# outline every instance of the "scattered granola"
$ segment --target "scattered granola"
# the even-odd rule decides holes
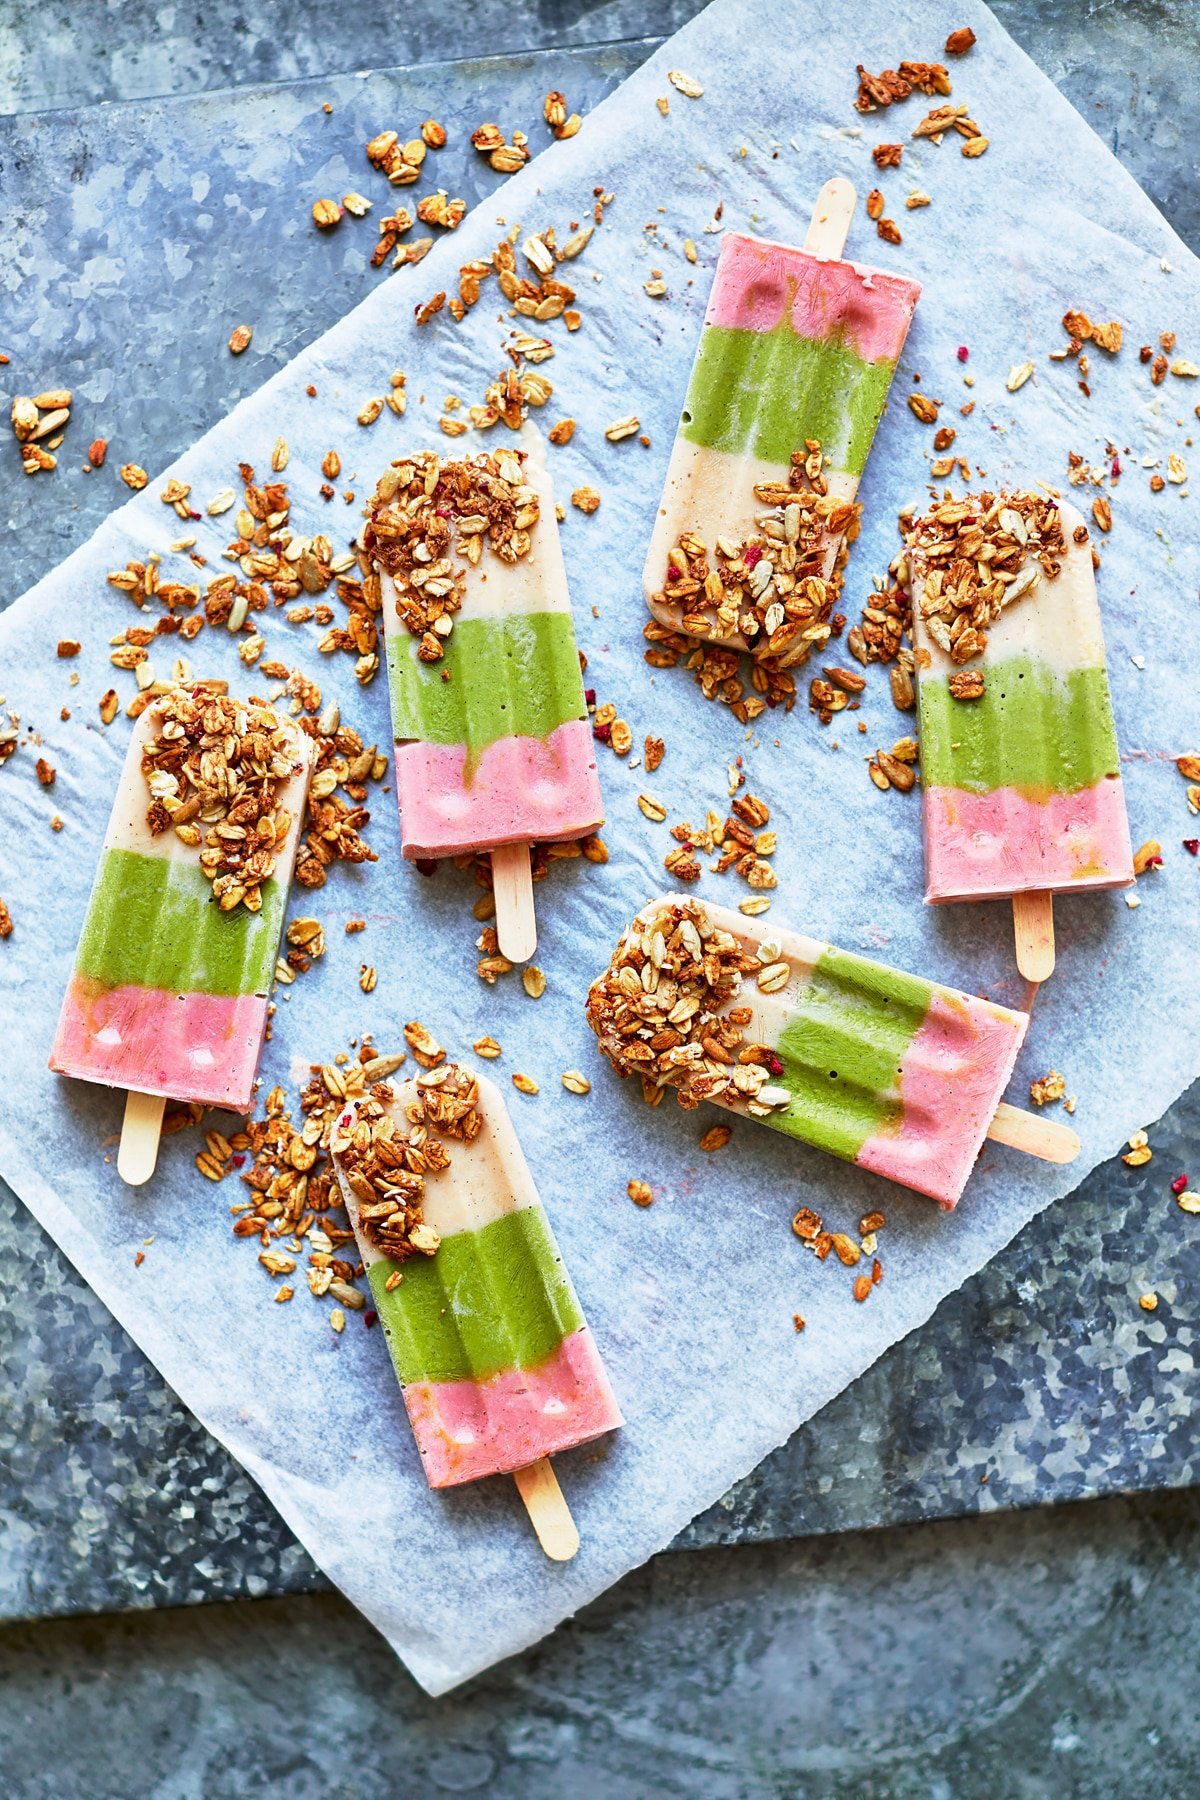
[[[9,937],[12,933],[14,928],[12,918],[8,907],[4,901],[0,898],[0,940]]]
[[[1142,1129],[1132,1134],[1127,1141],[1128,1149],[1121,1159],[1130,1167],[1141,1167],[1152,1159],[1152,1151],[1149,1145],[1147,1133]]]
[[[253,337],[253,328],[246,325],[239,325],[234,328],[229,338],[228,347],[231,353],[235,356],[241,355],[249,346]]]
[[[43,392],[33,397],[18,395],[12,400],[10,414],[12,428],[19,446],[24,471],[28,476],[57,467],[57,457],[51,453],[61,446],[64,430],[69,421],[73,396],[71,390],[57,389]],[[44,449],[43,440],[51,440]]]
[[[627,1183],[627,1193],[636,1206],[649,1207],[653,1202],[653,1191],[649,1184],[641,1180],[634,1178]]]
[[[545,97],[543,108],[543,115],[547,125],[556,139],[567,139],[577,134],[580,129],[582,121],[578,113],[568,114],[565,96],[557,90],[551,90]]]
[[[667,79],[676,89],[686,97],[696,99],[702,97],[704,90],[701,84],[683,71],[678,69],[668,70]]]
[[[353,1284],[362,1272],[328,1153],[331,1132],[348,1099],[360,1099],[397,1070],[405,1055],[378,1055],[367,1038],[354,1058],[341,1052],[327,1064],[313,1066],[298,1099],[302,1123],[293,1123],[284,1088],[272,1088],[265,1097],[262,1118],[251,1119],[227,1137],[212,1129],[206,1133],[205,1150],[196,1159],[197,1171],[216,1183],[236,1171],[249,1196],[232,1204],[233,1236],[258,1243],[261,1261],[270,1274],[291,1273],[282,1263],[290,1261],[294,1270],[307,1252],[306,1282],[315,1299],[331,1298],[356,1311],[364,1311],[367,1296]],[[169,1110],[163,1128],[167,1134],[199,1122],[201,1107],[183,1106]],[[352,1246],[350,1258],[337,1254],[346,1245]]]
[[[771,816],[766,802],[751,793],[732,798],[732,811],[722,819],[721,814],[710,809],[701,828],[683,820],[670,829],[679,847],[664,856],[664,865],[676,879],[689,882],[700,878],[699,854],[716,856],[717,860],[709,865],[712,873],[721,874],[733,869],[758,891],[775,888],[777,879],[768,859],[776,852],[776,832],[763,830]],[[766,910],[767,900],[756,911]]]
[[[504,174],[512,174],[522,167],[530,158],[527,135],[520,131],[512,131],[511,141],[506,141],[504,134],[495,123],[486,123],[470,133],[471,143],[480,154],[486,158],[493,169]]]

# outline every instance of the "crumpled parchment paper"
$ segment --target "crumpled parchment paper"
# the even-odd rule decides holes
[[[233,1180],[213,1188],[194,1172],[195,1135],[172,1136],[149,1188],[123,1188],[113,1163],[120,1097],[49,1075],[45,1062],[129,728],[99,726],[95,701],[112,679],[107,640],[133,617],[104,574],[157,548],[166,573],[187,578],[160,476],[0,620],[4,694],[59,771],[53,790],[38,786],[28,741],[0,773],[0,887],[16,926],[0,950],[0,1023],[10,1067],[0,1114],[2,1172],[200,1419],[252,1472],[312,1554],[435,1694],[536,1639],[660,1547],[1099,1161],[1168,1105],[1200,1070],[1200,989],[1194,977],[1195,882],[1183,785],[1171,760],[1195,735],[1193,644],[1200,558],[1185,481],[1153,496],[1142,458],[1184,457],[1197,383],[1175,376],[1153,387],[1137,347],[1175,329],[1179,355],[1200,357],[1198,263],[1071,108],[973,0],[948,6],[877,1],[821,15],[793,0],[718,0],[590,117],[576,139],[552,147],[413,270],[389,280],[174,465],[200,504],[287,437],[294,529],[354,528],[317,499],[320,457],[333,446],[363,497],[392,453],[439,436],[443,396],[477,399],[503,362],[493,295],[459,328],[445,315],[418,330],[412,309],[498,240],[497,214],[530,230],[588,218],[597,184],[616,197],[572,270],[585,323],[542,368],[557,390],[540,422],[570,413],[579,428],[551,462],[561,500],[587,482],[604,497],[591,518],[568,506],[563,535],[588,679],[634,728],[666,738],[666,760],[654,775],[601,749],[609,863],[560,863],[537,892],[545,997],[477,980],[471,879],[447,866],[429,880],[401,861],[391,797],[378,796],[369,836],[381,859],[292,902],[326,921],[330,952],[280,1000],[263,1076],[283,1082],[368,1028],[383,1051],[418,1017],[457,1055],[488,1031],[505,1047],[492,1073],[534,1075],[539,1095],[510,1094],[515,1122],[629,1422],[612,1440],[558,1459],[584,1547],[568,1566],[543,1559],[507,1480],[436,1496],[426,1489],[381,1337],[354,1315],[337,1338],[305,1291],[281,1307],[252,1251],[229,1237]],[[883,245],[859,211],[847,254],[920,277],[925,291],[862,488],[866,525],[849,567],[851,616],[895,549],[896,510],[922,495],[931,437],[903,404],[916,371],[986,479],[1064,483],[1069,450],[1098,466],[1121,460],[1100,587],[1134,843],[1161,838],[1165,866],[1139,884],[1137,911],[1119,894],[1058,901],[1059,968],[1040,994],[1011,1099],[1053,1064],[1079,1098],[1080,1161],[1060,1170],[989,1145],[956,1215],[743,1122],[717,1155],[697,1148],[712,1115],[650,1110],[600,1062],[582,1014],[585,992],[636,907],[673,884],[661,863],[672,841],[637,810],[639,790],[663,800],[672,820],[726,807],[726,765],[739,754],[778,831],[778,920],[1010,1004],[1022,1002],[1007,904],[928,910],[922,904],[918,796],[875,791],[863,755],[906,729],[875,670],[858,715],[822,730],[801,706],[746,732],[678,670],[652,671],[643,660],[640,570],[719,244],[713,223],[799,241],[817,188],[836,172],[873,187],[871,144],[904,141],[904,164],[881,179],[904,244]],[[946,32],[967,22],[980,42],[951,76],[992,143],[979,161],[910,137],[925,100],[862,119],[852,109],[856,67],[939,58]],[[389,741],[385,680],[359,690],[349,657],[320,658],[315,633],[267,613],[267,655],[304,667],[369,740]],[[884,1209],[883,1284],[856,1306],[849,1272],[806,1255],[788,1227],[801,1203],[850,1230],[868,1209]],[[1048,362],[1068,306],[1125,324],[1120,356],[1092,350],[1089,399],[1073,362]],[[193,668],[253,689],[225,632],[208,628],[188,650]],[[408,372],[409,412],[361,430],[355,416],[397,365]],[[634,410],[651,443],[605,441],[604,425]],[[230,520],[203,519],[196,531],[216,568]],[[705,875],[698,893],[731,903],[744,896],[736,877]],[[594,1081],[586,1098],[564,1092],[558,1077],[574,1066]],[[631,1176],[655,1187],[648,1212],[625,1197]],[[693,101],[667,82],[681,68],[705,88]],[[356,985],[362,959],[380,971],[371,997]],[[74,663],[55,659],[61,636],[84,640]],[[1010,394],[1009,368],[1029,359],[1034,376]],[[667,298],[644,294],[653,269],[664,271]],[[903,197],[920,186],[933,204],[906,212]],[[368,931],[345,939],[340,926],[357,911]]]

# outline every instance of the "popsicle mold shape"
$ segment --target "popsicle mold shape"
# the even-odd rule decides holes
[[[408,858],[438,858],[511,844],[586,836],[602,822],[603,812],[553,497],[540,436],[527,427],[512,449],[449,461],[427,451],[393,463],[378,485],[365,538],[381,584],[403,849]]]
[[[309,740],[265,707],[241,706],[199,686],[150,705],[135,722],[50,1056],[51,1069],[109,1086],[244,1111],[249,1109],[267,1018],[267,1008],[304,810],[310,755]],[[197,714],[210,705],[213,743],[242,722],[237,758],[229,768],[200,731],[186,744],[196,770],[206,754],[204,803],[193,794],[184,813],[171,783],[172,756],[160,754],[164,709],[179,705]],[[227,839],[221,867],[211,878],[200,858],[213,854],[208,838],[219,822],[250,834]],[[253,820],[240,828],[230,814],[253,794]]]
[[[1078,511],[1066,501],[1038,493],[997,493],[944,502],[913,524],[908,550],[918,690],[927,900],[937,903],[1036,893],[1125,887],[1133,881],[1132,857],[1088,529]],[[981,560],[990,574],[986,583],[978,577]]]
[[[340,1114],[331,1141],[335,1166],[429,1485],[439,1489],[522,1468],[621,1426],[622,1417],[499,1092],[488,1080],[451,1063],[395,1087],[382,1085]]]
[[[800,662],[826,640],[850,544],[858,532],[857,488],[921,288],[910,279],[737,232],[724,238],[645,567],[643,591],[659,635],[677,633],[772,659],[781,670]]]
[[[926,1195],[948,1210],[957,1204],[1009,1079],[1027,1028],[1028,1016],[777,927],[760,935],[740,913],[671,895],[645,906],[622,937],[611,965],[590,989],[586,1012],[602,1051],[620,1074],[638,1073],[650,1087],[673,1086],[685,1108],[707,1099]]]

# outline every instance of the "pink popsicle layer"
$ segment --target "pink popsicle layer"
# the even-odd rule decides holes
[[[855,1160],[858,1165],[930,1196],[945,1210],[954,1209],[973,1168],[993,1116],[1005,1090],[1028,1025],[1027,1016],[1002,1013],[985,1002],[965,995],[951,1001],[936,992],[925,1019],[902,1057],[899,1082],[903,1113],[898,1132],[869,1138]]]
[[[256,1071],[266,1025],[267,1001],[259,996],[178,995],[161,990],[129,986],[98,990],[85,978],[74,975],[68,987],[50,1059],[50,1067],[60,1073],[103,1084],[246,1112],[252,1104]]]
[[[404,856],[412,859],[447,857],[512,843],[559,840],[584,835],[600,825],[604,817],[590,725],[584,720],[571,720],[557,727],[548,738],[518,737],[499,739],[484,750],[472,772],[467,772],[467,747],[414,741],[396,747],[396,774]]]
[[[405,1387],[404,1398],[430,1487],[452,1487],[497,1473],[508,1473],[593,1439],[624,1424],[590,1331],[586,1326],[564,1338],[552,1356],[535,1370],[509,1369],[484,1381],[416,1382]]]
[[[706,325],[768,333],[789,318],[795,333],[820,342],[840,330],[856,353],[867,362],[898,359],[921,289],[918,282],[843,260],[823,260],[795,247],[736,233],[725,236],[706,315]]]
[[[982,795],[947,787],[929,787],[924,793],[924,823],[928,901],[995,898],[1023,891],[1063,892],[1124,887],[1133,881],[1132,852],[1121,781],[1107,778],[1075,794],[1053,794],[1043,801],[1027,798],[1013,788],[997,789]]]

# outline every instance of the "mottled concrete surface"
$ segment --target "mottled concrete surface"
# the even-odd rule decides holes
[[[1190,1677],[1200,1590],[1195,1544],[1200,1498],[1149,1497],[800,1543],[663,1558],[632,1576],[539,1647],[437,1703],[425,1698],[358,1615],[333,1595],[233,1604],[151,1616],[14,1627],[0,1635],[0,1771],[14,1800],[383,1800],[465,1793],[526,1800],[640,1800],[650,1793],[718,1800],[868,1800],[1094,1800],[1145,1793],[1181,1800],[1200,1791]]]
[[[1194,1260],[1164,1186],[1198,1141],[1194,1095],[1155,1136],[1157,1161],[1134,1179],[1118,1165],[1048,1216],[687,1535],[689,1545],[740,1544],[657,1559],[544,1645],[442,1703],[425,1700],[358,1616],[327,1593],[106,1620],[14,1625],[0,1633],[0,1789],[15,1797],[368,1796],[433,1792],[763,1795],[1111,1796],[1149,1785],[1170,1795],[1200,1792],[1186,1681],[1200,1611],[1197,1497],[1187,1491],[856,1534],[844,1528],[1152,1483],[1192,1481]],[[10,1611],[73,1610],[305,1587],[319,1579],[248,1481],[188,1418],[45,1239],[0,1195],[0,1233],[10,1299],[0,1314],[0,1463],[10,1464],[12,1507],[0,1520],[0,1605]],[[697,9],[685,0],[653,9],[549,0],[539,7],[255,6],[0,1],[0,110],[62,108],[462,55],[664,33]],[[1200,245],[1194,70],[1198,16],[1186,0],[1006,0],[994,10],[1105,138],[1192,245]],[[181,387],[169,409],[136,359],[119,427],[144,428],[160,463],[290,353],[288,300],[261,293],[252,356]],[[32,239],[56,222],[47,188],[59,139],[46,135],[34,172],[12,123],[0,137],[0,177],[11,231],[13,183],[35,172],[16,225]],[[42,560],[15,582],[10,537],[5,600],[87,535],[107,499],[98,488],[42,542],[22,531],[18,551]],[[320,288],[304,338],[357,296]],[[83,140],[92,126],[74,113],[45,127]],[[1164,1296],[1153,1320],[1131,1305],[1147,1284]],[[843,1530],[785,1545],[751,1540]]]

